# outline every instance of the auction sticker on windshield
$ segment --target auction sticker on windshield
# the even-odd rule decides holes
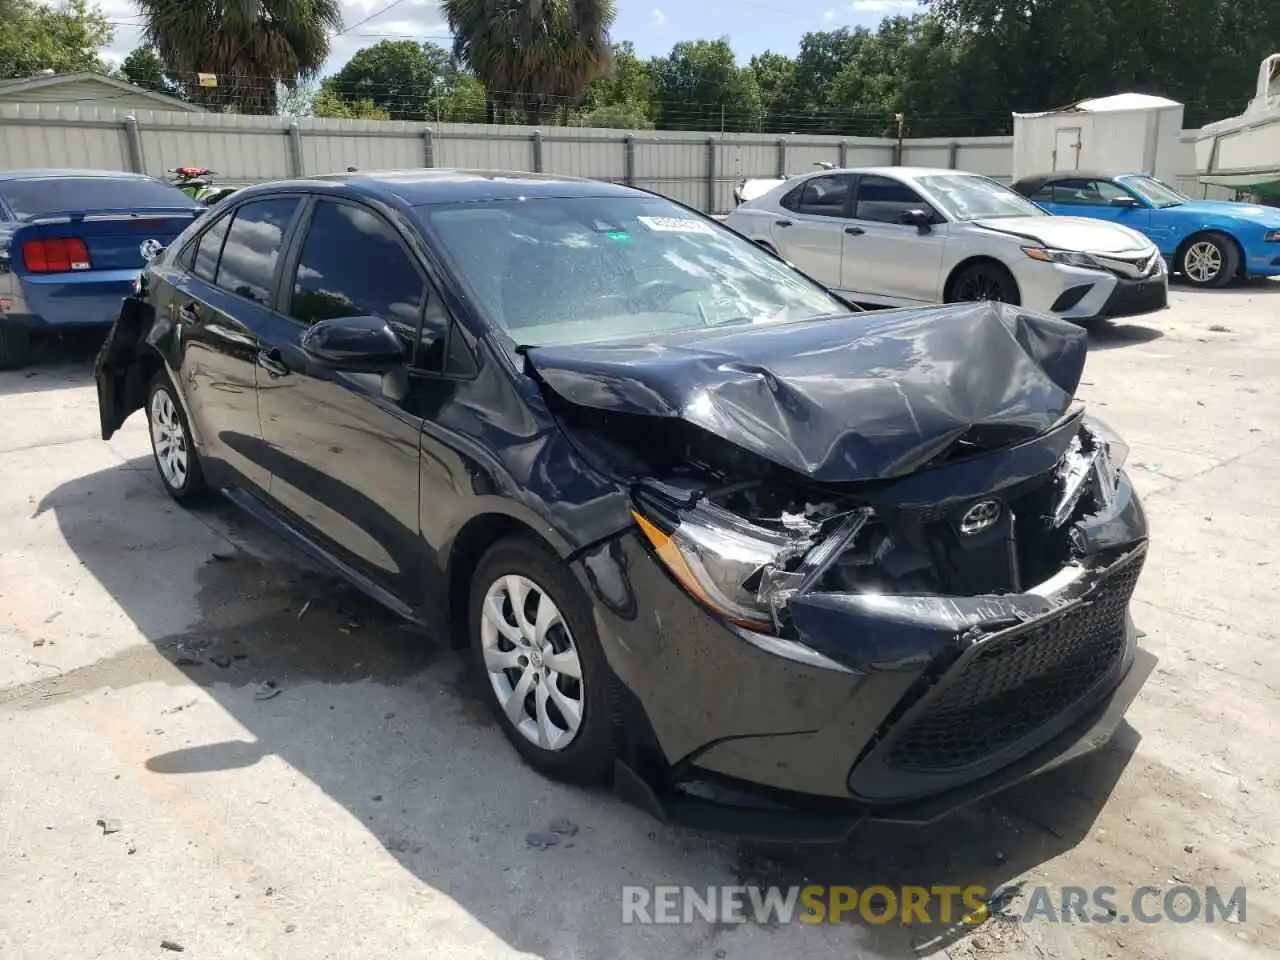
[[[659,232],[694,233],[712,233],[710,227],[701,221],[695,219],[649,216],[638,216],[637,220],[650,229]]]

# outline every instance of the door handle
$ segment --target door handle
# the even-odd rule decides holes
[[[178,318],[185,323],[194,324],[199,322],[199,313],[195,303],[187,303],[180,307],[178,311]]]
[[[844,228],[844,233],[851,236],[857,236],[864,235],[866,231],[863,228],[855,226],[849,226]]]
[[[774,222],[776,226],[785,228],[793,225],[793,221],[789,220],[781,219]]]
[[[269,376],[276,378],[287,375],[289,370],[278,347],[258,351],[256,359],[258,365],[268,372]]]

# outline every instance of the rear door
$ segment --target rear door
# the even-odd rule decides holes
[[[211,482],[220,485],[245,485],[267,491],[269,483],[257,403],[257,371],[263,349],[262,336],[271,324],[283,250],[291,225],[302,207],[301,195],[257,198],[218,215],[160,277],[164,282],[153,296],[153,305],[177,326],[177,339],[181,345],[178,375],[197,442],[201,443]]]
[[[850,207],[854,177],[846,173],[810,177],[784,196],[780,203],[785,212],[776,218],[771,228],[771,238],[778,252],[803,272],[834,291],[841,289],[841,266],[843,233]]]
[[[862,175],[858,181],[852,215],[843,232],[842,288],[891,303],[937,302],[941,296],[941,268],[949,225],[926,200],[907,183],[888,176]],[[916,208],[933,215],[933,224],[927,232],[900,222],[902,215]]]

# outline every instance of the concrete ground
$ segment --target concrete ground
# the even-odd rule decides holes
[[[1280,730],[1277,573],[1280,568],[1280,283],[1208,293],[1177,290],[1171,311],[1108,328],[1094,338],[1083,396],[1131,442],[1130,468],[1146,499],[1154,540],[1133,613],[1160,665],[1106,750],[926,829],[863,830],[842,848],[778,848],[685,834],[663,827],[609,796],[550,784],[521,765],[465,679],[459,655],[406,629],[358,595],[310,570],[228,506],[187,513],[168,501],[155,476],[140,418],[109,443],[99,441],[89,345],[49,355],[36,368],[0,376],[0,958],[145,958],[181,947],[194,958],[505,957],[773,960],[983,956],[1222,958],[1266,956],[1279,941]],[[626,883],[790,883],[802,882],[1115,886],[1123,897],[1139,885],[1248,887],[1243,923],[930,925],[621,926],[620,889]],[[551,849],[530,849],[526,837],[565,817],[579,829]],[[265,680],[279,685],[279,695],[258,699]]]

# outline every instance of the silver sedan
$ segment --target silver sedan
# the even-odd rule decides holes
[[[1000,300],[1079,322],[1153,312],[1168,306],[1168,274],[1157,248],[1144,235],[1120,225],[1092,219],[1054,216],[995,180],[980,175],[945,169],[889,167],[821,171],[785,180],[763,195],[740,204],[727,218],[728,226],[775,252],[834,291],[858,302],[888,306],[984,299]]]

